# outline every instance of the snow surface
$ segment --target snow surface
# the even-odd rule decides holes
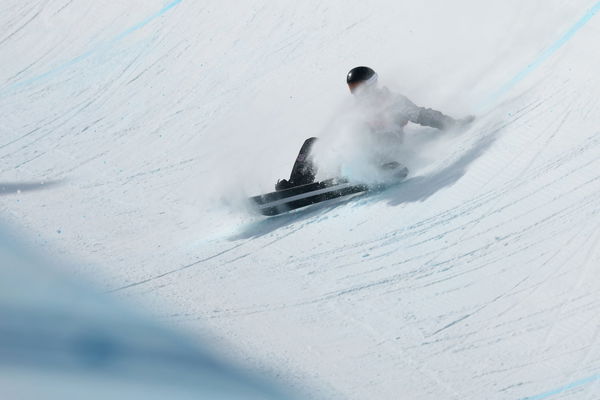
[[[219,360],[209,342],[189,339],[168,329],[131,310],[120,302],[100,293],[82,282],[76,282],[56,269],[56,262],[41,257],[4,230],[0,230],[0,319],[0,398],[5,399],[166,399],[232,399],[243,400],[290,399],[290,394],[283,394],[264,378]]]
[[[600,234],[600,53],[600,3],[588,0],[510,1],[499,2],[426,0],[419,2],[288,1],[198,2],[189,0],[112,2],[7,0],[0,5],[0,209],[4,220],[26,232],[45,253],[77,261],[78,268],[65,268],[68,274],[94,279],[99,286],[160,316],[163,324],[218,341],[230,358],[279,377],[293,390],[308,388],[314,398],[375,399],[449,399],[598,398],[600,394],[599,298]],[[365,64],[376,68],[382,82],[420,104],[458,117],[475,112],[479,117],[467,131],[445,134],[410,126],[406,133],[410,180],[387,192],[268,219],[251,215],[243,206],[243,198],[271,189],[277,178],[285,177],[304,138],[329,135],[350,101],[343,79],[349,67]]]

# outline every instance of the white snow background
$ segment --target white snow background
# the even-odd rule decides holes
[[[5,223],[25,232],[38,251],[70,262],[62,271],[75,279],[92,280],[100,288],[153,314],[164,326],[184,331],[193,338],[212,341],[225,359],[274,376],[293,392],[307,389],[314,398],[367,399],[592,399],[600,397],[600,277],[600,76],[600,3],[592,0],[363,2],[353,1],[137,1],[5,0],[0,6],[0,211]],[[267,219],[251,214],[243,205],[245,197],[271,190],[276,179],[286,177],[305,137],[333,135],[351,100],[345,84],[345,72],[359,64],[377,69],[381,83],[406,95],[416,103],[458,117],[473,113],[479,117],[468,130],[446,134],[410,125],[406,133],[406,158],[411,174],[406,182],[386,192]]]

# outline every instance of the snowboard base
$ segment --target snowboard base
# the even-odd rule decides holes
[[[389,179],[387,183],[383,183],[372,185],[352,183],[344,178],[336,178],[295,186],[289,189],[279,190],[261,195],[250,197],[250,201],[262,215],[269,216],[277,215],[311,205],[368,191],[379,191],[391,185],[402,182],[408,175],[408,169],[404,166],[397,162],[392,162],[382,165],[382,169],[389,172]]]
[[[288,189],[251,197],[249,200],[259,213],[266,216],[274,216],[315,204],[321,203],[326,201],[362,193],[371,192],[378,192],[399,183],[403,180],[401,179],[394,182],[383,183],[372,185],[351,183],[344,179],[332,179],[324,181],[317,182]]]
[[[343,180],[328,180],[299,186],[292,188],[252,197],[250,199],[254,204],[262,215],[271,216],[280,214],[310,205],[367,191],[369,190],[369,186],[361,184],[353,184]]]

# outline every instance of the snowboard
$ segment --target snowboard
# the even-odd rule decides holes
[[[370,190],[370,186],[363,184],[353,184],[342,178],[334,179],[311,183],[252,197],[249,199],[262,215],[269,216],[273,216],[314,204],[363,192]]]
[[[352,183],[344,178],[336,178],[295,186],[291,188],[283,190],[279,190],[261,195],[251,197],[250,201],[262,215],[269,216],[274,216],[314,204],[365,192],[374,191],[380,191],[404,180],[408,174],[408,169],[397,162],[393,162],[382,165],[382,169],[389,171],[392,179],[385,183],[381,183],[374,185]]]

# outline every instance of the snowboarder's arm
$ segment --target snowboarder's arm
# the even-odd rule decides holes
[[[411,114],[416,117],[410,121],[424,126],[434,127],[441,130],[451,128],[457,124],[456,120],[444,114],[439,111],[428,108],[418,107],[418,111]]]
[[[420,107],[416,105],[410,100],[404,96],[399,96],[399,103],[404,110],[405,115],[407,115],[409,121],[425,126],[433,127],[442,130],[450,128],[457,124],[456,120],[444,114],[439,111],[428,108]]]
[[[433,127],[442,130],[449,129],[458,126],[463,126],[467,125],[473,121],[475,117],[473,116],[469,116],[458,120],[446,115],[439,111],[433,109],[421,107],[416,105],[406,97],[400,95],[398,98],[397,107],[401,109],[403,114],[409,121],[425,126]]]

